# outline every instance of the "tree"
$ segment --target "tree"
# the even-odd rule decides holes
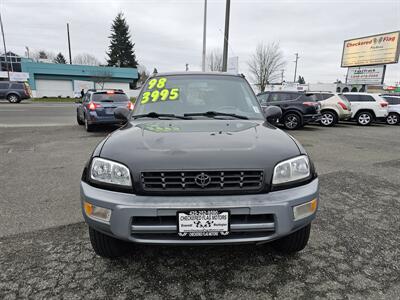
[[[222,57],[222,53],[218,50],[215,50],[214,48],[214,50],[210,52],[211,53],[207,55],[207,60],[206,58],[208,70],[211,71],[217,71],[222,72],[222,61],[223,61]]]
[[[122,12],[120,12],[115,18],[111,27],[110,43],[109,50],[106,54],[110,57],[107,61],[109,66],[125,67],[131,67],[136,68],[138,64],[135,53],[134,48],[135,44],[131,42],[131,36],[128,24],[127,24]]]
[[[55,54],[53,52],[42,50],[35,50],[37,51],[33,51],[30,53],[30,57],[35,61],[38,62],[53,62],[55,58]]]
[[[136,83],[138,87],[141,87],[143,85],[150,75],[145,66],[141,65],[138,65],[138,73],[139,77]]]
[[[261,92],[264,92],[266,85],[280,78],[280,70],[284,67],[285,63],[282,52],[278,43],[274,42],[266,45],[262,43],[257,45],[255,53],[253,54],[248,62],[249,71],[255,83],[259,88]]]
[[[83,54],[79,54],[74,57],[73,62],[75,64],[83,65],[98,66],[100,65],[100,61],[94,56],[90,54],[86,53],[81,53]]]
[[[298,83],[301,84],[305,84],[306,83],[304,79],[305,78],[299,75],[298,79]]]
[[[57,64],[66,64],[66,60],[62,53],[60,51],[54,59],[53,62]]]

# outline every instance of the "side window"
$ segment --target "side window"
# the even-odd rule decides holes
[[[268,99],[268,102],[276,102],[281,101],[281,94],[279,93],[271,93]]]
[[[23,88],[22,84],[14,83],[16,84],[11,84],[10,90],[11,89],[23,89]]]
[[[359,98],[359,96],[357,95],[344,95],[346,99],[347,97],[348,101],[352,102],[356,102],[360,101]]]
[[[257,96],[258,100],[259,100],[260,104],[266,104],[269,94],[261,94]]]
[[[367,102],[373,102],[375,101],[373,97],[369,95],[359,95],[359,99],[361,99],[358,101]]]
[[[7,83],[0,83],[0,89],[8,89],[9,84]]]
[[[321,94],[322,98],[322,100],[325,100],[330,98],[334,95],[329,93],[323,93],[325,94]]]
[[[297,99],[302,95],[300,95],[296,93],[285,93],[284,96],[284,100],[289,101],[295,100]]]
[[[88,103],[90,99],[90,94],[88,93],[86,93],[83,100],[84,103]]]

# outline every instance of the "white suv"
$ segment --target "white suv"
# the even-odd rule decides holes
[[[357,121],[358,124],[363,126],[371,124],[371,122],[378,120],[386,121],[386,117],[388,116],[388,104],[385,99],[376,94],[364,93],[342,93],[348,99],[351,104],[352,115],[351,118]]]
[[[388,113],[389,113],[386,119],[387,124],[392,125],[400,124],[400,95],[396,95],[386,94],[385,95],[381,95],[388,103],[389,104],[388,109]]]

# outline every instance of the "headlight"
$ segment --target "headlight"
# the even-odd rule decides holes
[[[96,181],[111,184],[125,186],[131,186],[131,178],[129,169],[125,166],[119,163],[104,159],[95,157],[92,161],[90,171],[90,179]]]
[[[310,166],[308,157],[304,155],[297,157],[281,162],[275,166],[274,171],[272,183],[273,185],[277,185],[285,183],[299,180],[307,178],[310,176]]]

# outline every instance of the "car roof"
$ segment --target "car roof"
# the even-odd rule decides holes
[[[378,94],[363,92],[345,92],[342,94],[355,95],[378,95]]]
[[[304,94],[304,91],[288,91],[280,90],[278,91],[265,91],[258,94],[259,95],[265,94],[268,93],[291,93],[300,94]]]
[[[191,71],[179,71],[177,72],[172,72],[154,73],[149,76],[150,77],[168,76],[183,75],[210,75],[223,76],[227,76],[244,77],[244,75],[242,74],[231,73],[223,72],[211,72]]]

